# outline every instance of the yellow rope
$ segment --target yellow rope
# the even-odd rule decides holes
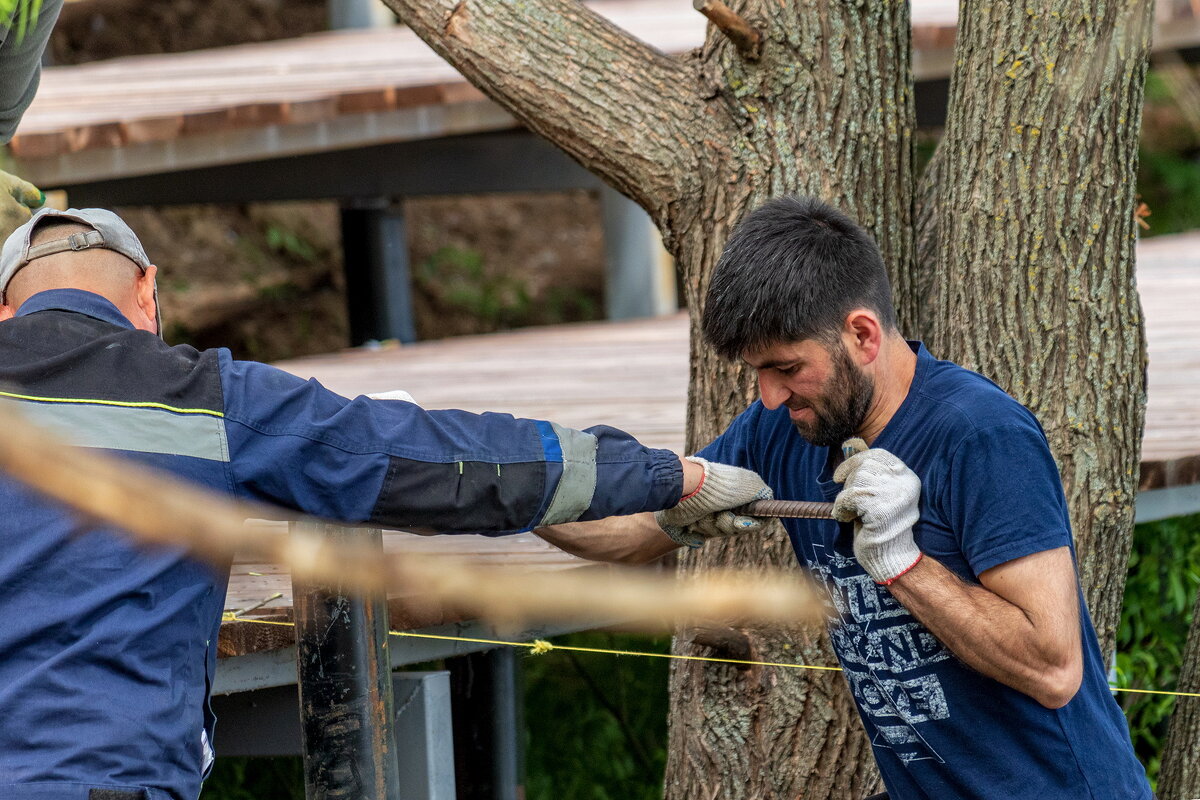
[[[830,671],[841,671],[840,667],[755,661],[622,650],[562,645],[555,645],[545,640],[535,640],[531,642],[520,642],[479,638],[388,630],[389,634],[394,636],[443,640],[516,647],[529,648],[531,655],[542,655],[553,650],[584,652],[602,654],[636,656],[763,666]],[[222,619],[226,622],[245,622],[293,627],[294,622],[263,620],[241,617],[232,612],[225,612]]]
[[[1124,688],[1109,686],[1113,691],[1120,692],[1150,694],[1167,695],[1181,697],[1200,697],[1200,693],[1171,691],[1138,689],[1130,688]]]
[[[531,642],[522,642],[389,630],[389,634],[394,636],[466,642],[502,646],[529,648],[531,655],[543,655],[553,650],[581,652],[622,656],[634,656],[773,667],[827,671],[843,671],[839,667],[745,660],[624,650],[562,645],[556,645],[546,640],[538,639]],[[1109,685],[1112,691],[1134,693],[1166,695],[1180,697],[1200,697],[1200,693],[1122,688]],[[224,622],[243,622],[294,627],[294,622],[263,620],[240,617],[234,612],[225,612],[222,618]]]

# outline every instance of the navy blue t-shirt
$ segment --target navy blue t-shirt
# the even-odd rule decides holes
[[[853,556],[851,526],[828,521],[795,519],[783,521],[800,562],[822,579],[830,594],[830,636],[854,697],[892,800],[1053,798],[1057,800],[1141,800],[1152,797],[1144,770],[1135,758],[1125,720],[1108,687],[1104,664],[1086,608],[1081,615],[1084,668],[1082,688],[1066,706],[1055,711],[965,665],[864,570]],[[921,344],[911,344],[918,356],[914,379],[904,402],[873,445],[896,454],[921,478],[920,518],[913,531],[917,545],[966,581],[977,584],[980,572],[1023,556],[1072,544],[1068,514],[1057,468],[1037,418],[990,381],[950,362],[935,360]],[[831,449],[812,446],[793,428],[785,407],[770,412],[758,401],[739,416],[700,456],[757,470],[780,499],[833,499],[842,487],[832,481]]]

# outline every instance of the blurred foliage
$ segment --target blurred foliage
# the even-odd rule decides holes
[[[282,224],[273,223],[267,226],[265,234],[267,245],[273,253],[289,256],[295,260],[306,263],[313,263],[317,261],[318,257],[317,249],[299,233]]]
[[[303,768],[300,757],[281,757],[277,758],[220,758],[215,762],[212,772],[203,787],[199,800],[304,800]]]
[[[1200,515],[1141,524],[1136,527],[1124,598],[1121,623],[1117,633],[1116,686],[1123,688],[1170,690],[1177,686],[1183,651],[1200,582]],[[1128,720],[1136,752],[1153,781],[1157,778],[1166,726],[1177,699],[1170,696],[1121,693],[1118,698]]]
[[[521,277],[489,270],[482,253],[475,249],[446,246],[439,249],[414,270],[415,288],[444,310],[469,314],[482,321],[486,330],[494,330],[595,318],[598,309],[594,300],[581,290],[559,286],[550,286],[537,295]]]
[[[658,800],[662,794],[662,782],[667,750],[668,660],[554,651],[545,655],[524,659],[527,742],[527,772],[526,797],[530,800]],[[565,636],[559,644],[662,653],[670,651],[670,638],[594,632]]]
[[[1167,151],[1153,151],[1143,148],[1140,158],[1138,186],[1142,201],[1149,207],[1151,214],[1146,220],[1149,227],[1140,234],[1145,237],[1200,229],[1200,156],[1193,155],[1189,156]]]
[[[1144,102],[1154,104],[1169,104],[1175,102],[1173,93],[1161,74],[1155,68],[1147,71],[1144,94]]]

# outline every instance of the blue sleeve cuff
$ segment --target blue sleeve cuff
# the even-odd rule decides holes
[[[1017,540],[1004,543],[979,553],[973,554],[969,562],[972,570],[978,575],[999,565],[1030,555],[1066,546],[1073,547],[1071,532],[1058,529],[1030,535],[1023,535]]]

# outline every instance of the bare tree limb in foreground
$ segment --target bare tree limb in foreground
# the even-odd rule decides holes
[[[740,571],[715,572],[687,581],[649,575],[642,571],[611,569],[599,574],[574,572],[551,574],[506,568],[472,566],[457,559],[401,554],[386,556],[367,546],[337,545],[303,528],[288,533],[246,527],[246,518],[301,520],[301,515],[271,506],[235,501],[127,461],[92,450],[70,447],[25,420],[9,403],[0,403],[0,468],[18,480],[100,522],[127,531],[142,544],[188,548],[196,557],[224,567],[238,552],[287,566],[295,579],[354,587],[362,593],[396,586],[492,622],[507,624],[537,620],[608,617],[648,627],[667,628],[671,623],[704,620],[750,620],[762,623],[813,622],[818,614],[818,603],[808,581],[795,574]]]

